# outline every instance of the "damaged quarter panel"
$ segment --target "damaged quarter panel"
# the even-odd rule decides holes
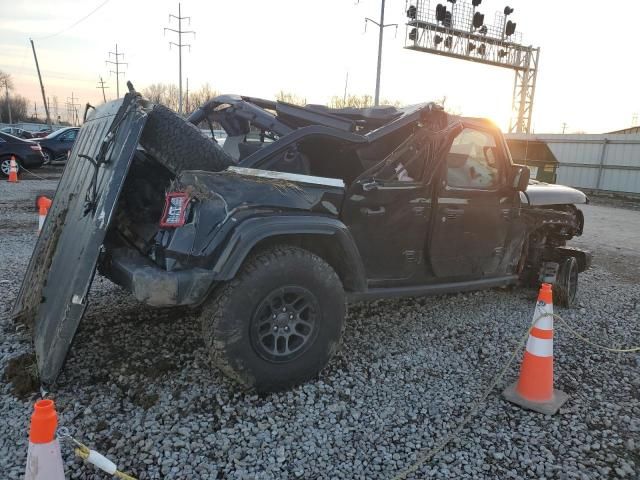
[[[251,219],[260,218],[260,233],[256,233],[256,238],[242,238],[243,250],[260,240],[271,235],[306,233],[309,222],[320,225],[334,225],[333,231],[344,229],[350,239],[347,229],[335,218],[340,209],[344,193],[343,180],[233,167],[222,172],[185,171],[177,180],[171,189],[188,192],[192,200],[192,210],[188,223],[182,227],[174,229],[166,229],[160,232],[160,244],[155,252],[155,261],[168,270],[177,270],[195,267],[213,269],[218,280],[231,278],[235,268],[227,269],[225,263],[231,255],[229,241],[236,230]],[[286,226],[282,220],[282,216],[297,216],[297,223]],[[306,224],[302,215],[312,213]],[[317,233],[336,233],[326,231]]]

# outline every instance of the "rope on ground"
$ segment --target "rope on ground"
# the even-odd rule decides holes
[[[62,427],[58,429],[60,438],[71,440],[76,446],[73,453],[87,462],[92,464],[103,471],[123,480],[135,480],[137,479],[119,470],[118,469],[116,464],[98,452],[89,448],[70,435],[67,428]]]
[[[553,314],[553,318],[558,320],[563,324],[562,329],[563,328],[578,339],[591,346],[597,348],[610,352],[617,353],[629,353],[640,352],[640,346],[631,347],[627,348],[613,348],[596,343],[590,340],[582,335],[566,320],[557,314]]]
[[[21,164],[20,169],[21,170],[23,170],[33,176],[42,180],[48,180],[47,178],[40,176],[27,169],[23,166]]]
[[[463,418],[455,429],[447,435],[431,449],[419,455],[414,463],[394,476],[392,480],[404,480],[409,475],[416,472],[419,468],[443,450],[451,441],[457,437],[462,430],[476,414],[479,408],[485,401],[491,392],[502,379],[520,351],[524,346],[531,331],[539,319],[550,316],[560,321],[564,326],[567,331],[578,339],[594,347],[602,349],[610,352],[621,353],[625,353],[640,352],[640,347],[632,347],[623,349],[607,347],[593,342],[576,331],[570,324],[570,323],[559,315],[552,313],[547,313],[534,318],[526,332],[517,344],[508,361],[499,373],[494,377],[489,386],[473,406],[467,415]]]

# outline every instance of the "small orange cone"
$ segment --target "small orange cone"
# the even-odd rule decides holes
[[[54,402],[47,399],[38,401],[34,406],[34,412],[31,417],[31,422],[29,434],[29,443],[27,461],[24,480],[64,480],[65,478],[61,453],[59,444],[55,434],[57,426],[57,417]]]
[[[42,195],[36,198],[36,203],[38,210],[39,221],[38,224],[38,234],[41,232],[49,209],[53,201],[46,196]]]
[[[519,380],[505,389],[503,395],[507,400],[525,408],[545,414],[555,414],[568,398],[567,394],[553,388],[553,322],[552,285],[543,282],[540,290],[534,315],[535,323],[529,335],[521,367]]]
[[[17,183],[18,181],[18,174],[17,163],[15,159],[15,156],[12,156],[10,162],[10,166],[9,173],[8,182]]]

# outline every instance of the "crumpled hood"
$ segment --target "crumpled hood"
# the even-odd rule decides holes
[[[588,198],[584,193],[577,189],[568,186],[544,183],[532,180],[525,192],[529,205],[534,206],[550,205],[573,204],[584,204],[588,203]]]

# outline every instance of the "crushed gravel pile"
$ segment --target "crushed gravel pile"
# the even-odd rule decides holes
[[[422,449],[430,448],[457,425],[509,357],[532,318],[536,291],[500,289],[474,293],[358,304],[350,306],[344,347],[318,379],[285,393],[262,396],[244,392],[210,367],[196,314],[183,310],[156,310],[140,304],[108,281],[96,276],[90,306],[78,332],[59,383],[50,394],[58,408],[61,422],[80,440],[116,461],[121,469],[141,479],[178,478],[278,479],[293,478],[389,478],[412,462]],[[557,327],[555,344],[556,386],[571,396],[558,415],[551,417],[525,411],[503,401],[499,391],[517,377],[518,365],[513,366],[460,437],[411,478],[577,478],[640,478],[640,354],[614,354],[592,349]],[[35,241],[35,212],[0,232],[5,259],[0,265],[0,283],[4,299],[0,307],[0,372],[7,373],[18,385],[3,378],[0,388],[0,469],[3,478],[22,479],[26,456],[28,419],[37,394],[19,391],[30,375],[16,375],[15,370],[33,372],[30,339],[24,329],[7,318]],[[597,265],[581,276],[580,309],[559,311],[591,339],[617,347],[640,344],[640,285]],[[70,478],[109,478],[74,458],[70,444],[63,444],[63,455]],[[0,219],[4,226],[12,214],[1,204]],[[15,201],[27,212],[32,203],[27,197]]]

